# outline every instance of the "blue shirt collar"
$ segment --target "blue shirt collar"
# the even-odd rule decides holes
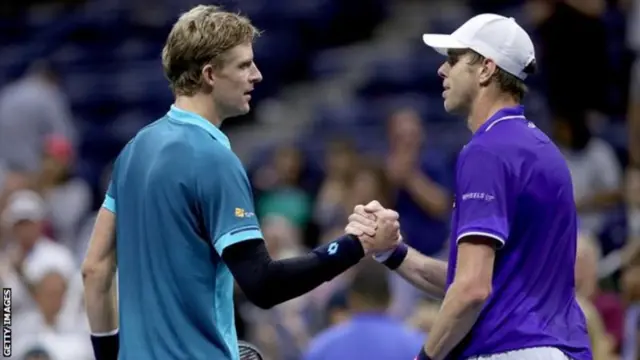
[[[169,112],[167,114],[170,118],[177,121],[195,125],[205,130],[219,142],[226,147],[230,149],[230,142],[227,136],[219,129],[210,122],[201,116],[195,113],[188,111],[180,109],[174,105],[171,105]]]
[[[478,135],[487,131],[496,123],[503,120],[512,119],[519,119],[526,120],[524,113],[524,106],[520,105],[510,107],[506,107],[499,110],[490,117],[485,123],[480,126],[474,135]]]

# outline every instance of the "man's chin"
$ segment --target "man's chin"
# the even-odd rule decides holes
[[[449,101],[448,102],[445,98],[444,105],[443,103],[445,111],[450,114],[454,114],[456,111],[456,105]]]
[[[227,117],[227,118],[231,118],[240,116],[248,114],[250,110],[250,108],[249,104],[246,104],[245,106],[234,109]]]
[[[461,104],[450,102],[452,101],[446,101],[445,99],[444,104],[444,108],[447,113],[453,115],[460,115],[465,113],[464,108]]]
[[[239,110],[239,115],[245,115],[249,113],[251,109],[250,103],[249,105],[248,102],[245,106],[240,109]]]

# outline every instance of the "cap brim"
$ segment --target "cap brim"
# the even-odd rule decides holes
[[[423,41],[427,46],[431,47],[439,53],[446,56],[449,49],[464,49],[469,47],[461,43],[450,35],[446,34],[423,34]]]

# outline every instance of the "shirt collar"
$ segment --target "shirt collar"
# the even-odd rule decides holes
[[[219,129],[207,120],[201,116],[193,112],[187,111],[179,108],[172,104],[169,111],[167,114],[170,118],[177,121],[195,125],[205,130],[219,142],[226,147],[230,149],[230,142],[227,136]]]
[[[488,131],[497,123],[504,120],[517,119],[525,120],[524,111],[524,106],[520,105],[510,107],[506,107],[499,110],[495,113],[483,124],[479,127],[474,136]]]

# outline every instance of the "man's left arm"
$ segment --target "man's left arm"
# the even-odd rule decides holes
[[[84,287],[85,304],[91,332],[91,338],[95,356],[97,360],[113,360],[117,359],[119,347],[118,328],[117,293],[114,280],[117,265],[116,252],[116,230],[115,197],[112,186],[110,186],[104,202],[98,214],[87,253],[82,265],[82,272]]]
[[[423,359],[443,360],[471,330],[491,293],[495,255],[495,251],[505,245],[509,232],[509,224],[508,215],[510,207],[507,191],[508,173],[505,165],[501,159],[484,149],[475,147],[465,149],[457,173],[457,201],[455,211],[458,218],[458,224],[454,232],[457,240],[457,257],[455,274],[453,282],[448,289],[436,321],[421,355]]]

